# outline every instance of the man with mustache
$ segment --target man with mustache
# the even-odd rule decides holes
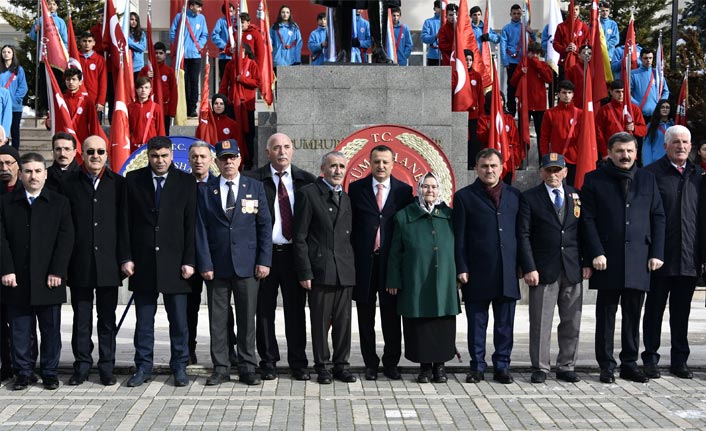
[[[647,295],[643,320],[643,338],[645,349],[642,354],[645,373],[649,378],[660,378],[658,366],[661,330],[664,311],[669,297],[669,322],[671,338],[670,373],[680,378],[690,379],[694,376],[686,364],[689,354],[688,332],[689,314],[697,277],[700,273],[704,254],[700,254],[697,232],[702,231],[703,217],[699,217],[699,205],[704,205],[704,197],[699,195],[702,188],[703,169],[689,160],[691,148],[691,133],[685,126],[677,125],[668,128],[665,133],[665,156],[644,168],[655,175],[664,207],[666,219],[664,266],[652,274],[649,291]],[[702,249],[706,242],[701,241]]]
[[[0,180],[2,184],[0,188],[0,195],[3,195],[14,190],[16,186],[21,187],[21,182],[18,182],[19,164],[20,156],[18,150],[13,147],[8,145],[0,146]]]
[[[620,378],[642,383],[650,380],[637,366],[639,343],[639,325],[642,306],[646,293],[650,288],[650,273],[662,267],[664,260],[665,232],[665,215],[658,185],[653,173],[637,167],[635,162],[637,155],[636,139],[631,133],[622,132],[612,135],[607,143],[608,151],[607,163],[600,168],[587,174],[582,191],[583,211],[584,266],[590,266],[594,269],[588,288],[597,289],[595,345],[596,358],[601,369],[600,382],[613,383],[617,363],[613,356],[615,323],[615,317],[619,304],[622,312],[621,327],[622,349],[620,355],[621,364]]]
[[[81,170],[75,159],[76,153],[76,141],[73,135],[65,132],[58,132],[52,138],[52,150],[54,161],[52,165],[47,170],[47,176],[46,187],[54,191],[58,191],[64,174]]]
[[[342,189],[347,163],[344,153],[334,151],[323,155],[321,166],[323,177],[297,191],[295,200],[293,232],[294,263],[300,286],[308,291],[313,353],[318,384],[332,384],[332,378],[350,384],[358,379],[350,371],[349,357],[351,342],[351,305],[353,286],[356,282],[353,248],[351,244],[351,235],[353,219],[350,198]],[[328,341],[329,327],[332,331],[333,353],[331,357]],[[333,377],[330,371],[333,364]]]
[[[277,305],[278,288],[282,290],[287,346],[287,360],[293,377],[297,380],[309,380],[308,361],[306,354],[306,290],[299,286],[293,263],[292,230],[295,193],[307,185],[316,181],[314,175],[298,168],[292,164],[293,146],[289,137],[282,133],[276,133],[267,140],[266,154],[270,162],[253,172],[251,176],[263,183],[272,220],[272,239],[273,243],[272,264],[269,275],[261,281],[258,293],[256,329],[257,348],[260,359],[260,367],[263,380],[273,380],[276,376],[276,362],[280,359],[279,350],[275,333],[275,312]]]

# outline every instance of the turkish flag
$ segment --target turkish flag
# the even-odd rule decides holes
[[[570,3],[566,18],[567,26],[568,26],[567,30],[568,37],[570,38],[569,42],[575,42],[574,29],[575,31],[575,20],[576,20],[574,12],[575,8],[575,4],[574,0],[570,0]],[[573,52],[568,52],[565,58],[564,69],[565,71],[571,68],[576,62],[576,54]]]
[[[510,150],[508,137],[504,119],[504,112],[502,99],[499,82],[499,79],[494,79],[492,85],[492,92],[490,114],[490,121],[488,147],[494,148],[500,152],[502,156],[503,166],[503,176],[509,172],[514,173],[515,166],[512,154]],[[497,76],[497,70],[493,61],[493,76]]]
[[[259,28],[265,48],[265,52],[262,61],[261,79],[260,86],[260,91],[264,100],[268,106],[272,105],[274,99],[274,95],[273,91],[276,78],[274,74],[272,55],[272,44],[270,38],[270,28],[269,13],[266,0],[260,0],[257,12],[258,24]],[[328,24],[333,26],[333,23]]]
[[[473,102],[473,95],[470,87],[468,69],[464,49],[471,49],[470,42],[477,53],[477,44],[471,27],[470,22],[467,4],[467,0],[460,0],[457,21],[455,27],[455,50],[451,55],[451,63],[457,76],[456,84],[453,89],[452,104],[452,111],[459,112],[467,111]],[[478,59],[478,56],[473,57]]]
[[[214,145],[218,142],[217,131],[215,121],[210,103],[209,82],[210,64],[207,62],[205,66],[204,79],[201,101],[199,111],[199,125],[198,125],[195,133],[195,137],[210,144]]]
[[[127,40],[121,26],[112,0],[105,0],[104,18],[107,24],[104,28],[103,41],[106,48],[109,52],[114,76],[118,76],[118,69],[125,69],[132,72],[132,58]],[[128,101],[132,102],[135,96],[134,91],[134,79],[132,73],[122,73],[124,86],[126,95]]]
[[[593,0],[591,12],[590,35],[590,39],[591,43],[594,48],[592,57],[590,61],[591,75],[593,79],[592,85],[593,89],[592,93],[586,93],[595,103],[607,97],[608,97],[607,82],[605,72],[603,53],[601,39],[601,26],[599,21],[598,6],[598,0]]]
[[[127,105],[128,101],[125,85],[124,86],[126,72],[124,68],[119,68],[114,76],[115,88],[115,99],[113,117],[110,130],[110,155],[111,169],[115,172],[119,172],[124,163],[129,157],[131,153],[130,138],[130,132]],[[126,73],[132,76],[132,71],[131,69]],[[157,82],[156,86],[160,86],[159,82]],[[112,0],[107,0],[108,4]]]
[[[68,67],[75,68],[79,70],[83,70],[82,69],[79,59],[80,57],[80,53],[76,42],[76,38],[73,26],[71,15],[69,15],[67,22],[68,51],[69,58],[68,63]]]
[[[489,40],[487,40],[482,42],[482,50],[480,59],[483,64],[483,71],[481,72],[483,89],[486,89],[490,87],[494,78],[491,72],[492,68],[491,59],[491,49]],[[483,35],[488,35],[490,26],[491,14],[491,9],[490,0],[486,0],[486,4],[484,22]],[[474,65],[478,62],[479,56],[474,56]]]
[[[594,104],[591,98],[591,94],[593,94],[591,74],[591,67],[584,69],[585,78],[584,95],[584,106],[577,143],[577,157],[576,174],[574,183],[574,187],[580,190],[583,185],[585,174],[596,169],[597,153]],[[625,96],[629,99],[629,95]]]
[[[63,71],[67,68],[68,62],[68,54],[64,46],[57,29],[54,21],[49,12],[46,0],[42,0],[42,28],[41,41],[43,46],[41,56],[48,65],[52,67]]]
[[[688,68],[684,74],[684,78],[682,84],[679,94],[677,103],[675,120],[675,124],[685,126],[687,125],[687,119],[688,97]]]
[[[81,151],[80,149],[81,143],[77,136],[75,128],[67,105],[51,68],[47,67],[45,71],[47,82],[50,82],[46,89],[50,108],[49,119],[52,135],[61,132],[69,133],[76,139],[77,145],[77,157],[80,157]],[[48,61],[44,58],[45,63]]]

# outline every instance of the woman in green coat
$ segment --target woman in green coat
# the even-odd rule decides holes
[[[456,315],[460,313],[459,299],[456,287],[456,275],[454,255],[454,237],[452,229],[452,210],[440,199],[441,183],[433,173],[427,173],[419,180],[416,201],[399,211],[394,218],[394,230],[388,263],[387,290],[391,295],[398,295],[397,304],[398,312],[403,318],[405,358],[422,365],[417,381],[425,384],[432,380],[437,383],[445,383],[447,379],[443,363],[451,359],[455,354]]]

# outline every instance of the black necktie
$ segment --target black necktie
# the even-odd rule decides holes
[[[337,207],[338,205],[339,207],[340,199],[340,191],[334,190],[332,190],[332,198]]]
[[[226,214],[229,220],[231,220],[234,212],[235,204],[235,199],[234,192],[232,186],[235,184],[231,181],[226,181],[226,185],[228,186],[228,192],[226,202]]]
[[[163,182],[165,178],[160,176],[156,176],[155,178],[156,182],[155,199],[156,207],[159,207],[160,203],[161,193],[163,188],[162,186],[162,182]]]

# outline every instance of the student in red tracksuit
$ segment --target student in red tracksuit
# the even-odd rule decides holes
[[[542,123],[544,114],[547,109],[547,90],[545,84],[549,84],[553,82],[553,73],[548,64],[540,60],[542,53],[541,43],[537,42],[532,42],[528,45],[527,56],[527,67],[517,67],[510,81],[511,85],[517,88],[523,75],[527,76],[526,83],[528,90],[528,106],[529,114],[533,120],[538,143],[541,137]]]
[[[137,100],[128,105],[128,110],[130,133],[131,152],[133,152],[152,138],[158,136],[165,136],[164,123],[162,108],[150,98],[152,91],[152,86],[150,78],[144,76],[138,78],[135,82]]]
[[[574,10],[574,15],[575,19],[573,29],[573,35],[569,35],[569,17],[557,26],[553,42],[553,49],[560,54],[559,67],[559,80],[565,79],[565,63],[568,56],[577,54],[579,47],[587,43],[589,35],[588,27],[584,22],[579,19],[580,9],[580,5],[575,5]]]
[[[574,104],[579,108],[584,109],[584,103],[583,97],[584,87],[584,62],[590,62],[592,55],[592,49],[590,45],[585,44],[580,47],[578,53],[578,61],[566,71],[565,78],[573,83],[575,88],[574,91]]]
[[[513,116],[505,111],[505,96],[501,91],[503,118],[508,139],[508,144],[510,148],[510,153],[513,161],[514,169],[518,168],[522,162],[522,153],[520,147],[520,142],[518,130]],[[492,90],[485,94],[484,109],[484,113],[479,117],[478,122],[477,135],[482,144],[483,148],[487,148],[489,144],[491,121],[490,115],[492,95]],[[503,179],[507,184],[511,184],[512,173],[506,173]]]
[[[95,103],[85,90],[81,90],[83,86],[83,75],[81,71],[77,69],[70,68],[65,70],[64,75],[64,80],[67,90],[62,94],[71,118],[78,142],[82,142],[91,135],[97,135],[109,142],[99,123]],[[50,117],[47,119],[46,126],[49,130],[51,127]],[[57,128],[55,132],[69,132],[69,130]]]
[[[253,155],[254,151],[254,146],[255,126],[254,121],[256,90],[260,84],[260,68],[254,60],[254,55],[250,46],[244,43],[243,48],[245,55],[241,60],[240,66],[241,66],[240,74],[236,76],[235,69],[235,59],[230,61],[228,64],[219,88],[219,93],[228,95],[229,103],[233,103],[236,83],[239,87],[241,102],[245,111],[247,112],[247,130],[243,132],[247,148],[246,152],[241,154]],[[244,157],[244,165],[245,169],[250,169],[252,165],[251,157]],[[236,120],[241,123],[245,120],[244,116],[236,112],[235,114]]]
[[[541,137],[538,141],[540,157],[553,152],[564,155],[568,171],[566,180],[569,185],[573,185],[576,171],[577,141],[580,129],[580,121],[583,111],[574,105],[575,95],[575,86],[569,79],[558,82],[559,98],[557,105],[547,111],[543,120]]]
[[[83,77],[83,84],[88,94],[94,101],[98,112],[104,112],[104,108],[106,103],[107,77],[107,70],[105,60],[94,48],[96,44],[96,40],[90,31],[86,31],[81,35],[79,40],[81,52],[79,59],[81,65]]]
[[[165,136],[169,136],[171,121],[176,114],[177,102],[178,100],[176,78],[173,70],[170,65],[165,64],[166,54],[166,46],[160,40],[154,44],[155,55],[158,63],[155,68],[158,79],[162,87],[162,111],[164,119],[164,126]],[[146,76],[152,79],[156,73],[151,70],[148,64],[138,73],[138,78]]]
[[[250,46],[254,55],[254,60],[259,66],[261,71],[264,58],[267,54],[265,50],[265,46],[260,30],[257,25],[251,23],[249,13],[244,12],[239,15],[242,28],[242,43]]]
[[[647,133],[647,127],[640,108],[628,100],[629,105],[629,109],[626,114],[623,109],[624,91],[624,82],[621,80],[615,80],[610,85],[610,93],[611,99],[609,103],[601,107],[596,116],[595,122],[596,130],[596,137],[599,156],[603,159],[607,158],[607,143],[609,138],[614,134],[620,132],[627,132],[637,137],[644,137]]]
[[[218,93],[212,97],[211,102],[214,119],[217,130],[217,135],[218,141],[224,141],[230,139],[234,139],[238,142],[241,158],[243,160],[250,160],[250,156],[247,152],[247,147],[243,138],[241,125],[238,122],[227,115],[226,110],[228,103],[226,96],[222,94]],[[242,170],[243,164],[242,162],[238,170]]]
[[[440,28],[437,35],[439,49],[441,53],[441,65],[447,66],[450,65],[450,58],[451,54],[455,49],[455,24],[458,12],[458,6],[452,3],[447,5],[446,10],[446,23],[442,26]]]

